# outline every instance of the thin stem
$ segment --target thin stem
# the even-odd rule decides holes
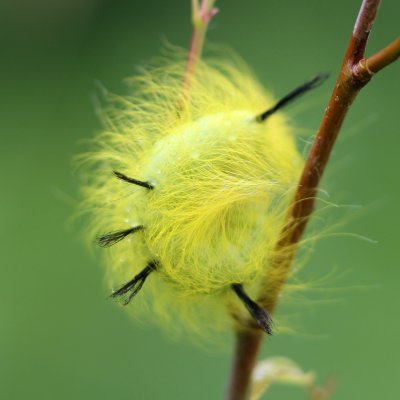
[[[261,346],[264,332],[257,330],[251,330],[249,329],[244,331],[240,331],[236,333],[236,344],[235,342],[236,349],[232,363],[232,369],[226,397],[227,400],[236,400],[247,399],[249,387],[248,382],[250,381],[253,368],[256,361],[259,350]]]
[[[369,34],[376,16],[380,0],[363,0],[355,26],[332,94],[325,111],[300,179],[294,199],[288,213],[286,223],[275,251],[276,255],[271,264],[271,273],[279,277],[278,283],[275,279],[265,280],[258,302],[271,314],[276,307],[279,295],[289,274],[291,265],[296,253],[298,243],[306,227],[314,208],[317,190],[321,177],[329,159],[330,154],[348,110],[359,92],[369,81],[375,73],[399,58],[399,39],[395,40],[393,43],[370,58],[363,59]],[[260,347],[260,340],[258,336],[248,334],[244,339],[240,335],[236,343],[234,360],[227,400],[246,400],[250,381],[249,368],[252,369],[256,360],[256,355]]]
[[[376,73],[390,64],[397,60],[400,56],[400,37],[395,40],[389,45],[374,55],[368,58],[362,63],[361,62],[359,68],[365,68],[371,75]]]
[[[192,0],[192,21],[193,27],[192,36],[189,49],[187,62],[183,80],[183,84],[185,95],[186,97],[189,90],[190,82],[197,62],[201,55],[203,49],[205,37],[209,23],[213,17],[219,10],[213,6],[216,0],[202,0],[199,7],[199,0]]]
[[[340,71],[334,89],[327,106],[304,168],[293,203],[288,215],[287,221],[277,248],[276,254],[284,254],[273,261],[273,267],[280,271],[281,280],[278,285],[271,287],[267,281],[261,298],[263,306],[271,313],[274,309],[280,292],[289,272],[290,265],[295,255],[298,243],[306,227],[315,205],[316,193],[321,177],[329,159],[330,154],[344,120],[351,105],[360,91],[369,81],[374,74],[363,66],[369,63],[363,59],[367,39],[379,5],[379,0],[364,0]],[[393,53],[398,52],[399,43],[395,41],[395,45],[381,51],[367,60],[374,60],[379,59],[379,65],[387,65],[394,61]]]
[[[363,0],[358,15],[348,47],[344,58],[344,62],[354,64],[361,60],[364,55],[369,35],[376,17],[377,12],[380,4],[380,0]]]

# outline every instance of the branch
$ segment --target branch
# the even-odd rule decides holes
[[[242,331],[236,332],[236,337],[234,358],[232,362],[232,369],[226,397],[227,400],[245,400],[247,397],[251,375],[261,346],[264,333],[260,330],[254,330],[248,329]]]
[[[187,62],[183,80],[183,85],[186,96],[190,85],[190,81],[194,71],[197,61],[201,56],[207,29],[210,21],[218,12],[218,8],[213,7],[216,0],[202,0],[199,7],[199,0],[192,0],[192,20],[193,28],[191,41],[189,49]]]
[[[400,37],[395,40],[389,45],[374,55],[370,57],[365,60],[361,60],[359,64],[356,68],[358,68],[358,74],[362,74],[369,73],[371,76],[395,61],[400,57]],[[366,72],[363,71],[366,70]]]
[[[274,268],[279,270],[282,277],[279,287],[271,288],[267,282],[265,286],[265,293],[261,296],[263,306],[271,313],[275,307],[278,296],[286,279],[300,239],[306,227],[315,205],[316,194],[319,183],[329,158],[330,154],[348,110],[361,89],[368,83],[376,71],[393,62],[400,51],[400,39],[394,42],[386,48],[368,59],[363,59],[367,39],[379,4],[379,0],[364,0],[340,71],[334,89],[323,116],[322,121],[307,159],[289,215],[280,240],[277,246],[276,253],[285,255],[274,260]]]
[[[258,301],[270,314],[274,311],[280,294],[289,274],[291,265],[296,253],[298,243],[306,227],[310,217],[314,209],[317,189],[340,129],[350,107],[360,90],[367,84],[374,74],[394,61],[399,57],[400,49],[400,39],[396,40],[387,47],[371,57],[363,59],[369,34],[379,6],[380,0],[364,0],[361,6],[355,26],[332,94],[327,106],[313,144],[305,164],[292,205],[289,210],[284,228],[275,250],[275,256],[271,264],[271,273],[278,277],[278,281],[266,278]],[[249,387],[250,377],[248,370],[253,368],[262,337],[260,332],[250,331],[251,324],[249,320],[247,335],[239,334],[236,345],[235,354],[227,400],[246,400]],[[240,376],[243,371],[244,376]]]

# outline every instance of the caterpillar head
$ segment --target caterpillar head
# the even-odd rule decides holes
[[[284,118],[275,112],[294,98],[320,83],[324,77],[320,76],[296,89],[278,102],[274,102],[264,91],[245,66],[236,67],[225,61],[216,64],[201,63],[196,70],[189,97],[182,97],[180,66],[174,65],[155,69],[137,78],[138,92],[132,99],[118,99],[119,107],[109,119],[109,130],[96,140],[97,150],[86,156],[94,167],[89,184],[84,188],[88,206],[93,212],[91,234],[107,231],[98,240],[103,247],[114,245],[108,261],[111,276],[126,276],[131,278],[112,295],[123,298],[126,305],[137,294],[151,273],[151,278],[146,282],[147,302],[159,316],[170,318],[171,306],[180,317],[190,315],[189,325],[195,325],[196,313],[209,314],[209,328],[220,325],[211,320],[223,311],[229,317],[226,306],[233,314],[239,298],[261,327],[271,334],[270,317],[245,293],[254,291],[261,277],[268,273],[268,269],[302,165],[302,160],[295,146],[293,135]]]

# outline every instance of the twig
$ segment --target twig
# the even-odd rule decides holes
[[[216,0],[202,0],[199,6],[199,0],[192,0],[192,20],[193,28],[191,41],[189,49],[187,62],[183,80],[184,93],[187,94],[196,64],[201,55],[204,43],[206,33],[210,20],[218,13],[218,8],[213,7]]]
[[[298,243],[306,227],[314,208],[317,188],[330,155],[332,149],[346,115],[350,107],[360,90],[367,84],[374,74],[397,59],[400,52],[400,40],[398,39],[384,49],[367,59],[363,58],[369,34],[376,16],[380,0],[363,0],[355,26],[332,94],[325,111],[320,126],[309,154],[291,207],[288,214],[286,223],[275,251],[275,257],[272,261],[271,273],[279,277],[278,283],[275,279],[266,280],[259,298],[259,302],[270,314],[274,311],[279,295],[290,272],[290,267],[295,255]],[[251,323],[249,321],[247,335],[242,333],[237,340],[230,382],[227,396],[227,400],[246,400],[249,387],[250,377],[248,370],[253,368],[260,345],[261,333],[250,332]]]
[[[395,40],[389,45],[374,55],[370,57],[365,60],[361,60],[359,64],[355,67],[358,68],[358,74],[364,74],[363,70],[365,69],[367,73],[371,75],[376,73],[391,63],[397,60],[400,56],[400,37]]]
[[[264,333],[260,330],[250,329],[236,332],[236,337],[234,358],[232,364],[232,370],[229,383],[228,382],[227,400],[238,400],[247,398],[247,392],[253,368],[255,364],[262,341]]]

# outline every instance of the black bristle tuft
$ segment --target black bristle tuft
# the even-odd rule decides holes
[[[141,225],[139,225],[125,230],[121,230],[107,233],[98,238],[98,242],[99,246],[104,247],[109,247],[119,242],[129,235],[145,228]]]
[[[146,188],[150,190],[154,189],[154,186],[147,182],[142,181],[131,178],[117,171],[113,171],[114,175],[119,179],[124,181],[130,183]]]
[[[256,117],[256,122],[261,122],[265,121],[268,117],[292,101],[306,92],[317,87],[321,84],[328,78],[329,74],[325,73],[321,73],[316,76],[311,80],[296,88],[285,96],[280,100],[271,108]]]
[[[121,298],[125,298],[123,302],[124,305],[127,305],[132,299],[139,292],[148,276],[151,272],[157,269],[158,263],[157,261],[151,261],[145,268],[130,281],[125,284],[117,290],[111,294],[112,299]],[[129,293],[127,297],[125,296]]]
[[[241,301],[242,301],[246,308],[257,323],[261,329],[263,329],[268,335],[272,335],[272,326],[273,322],[270,316],[267,311],[266,311],[261,307],[247,295],[243,288],[243,284],[231,284],[232,288]]]

